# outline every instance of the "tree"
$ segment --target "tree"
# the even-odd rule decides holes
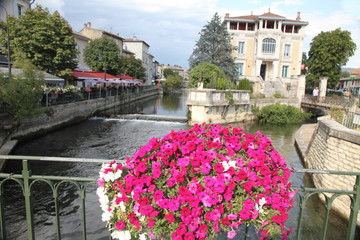
[[[146,69],[144,68],[141,60],[137,59],[133,56],[128,57],[122,56],[121,58],[121,62],[120,73],[134,77],[138,79],[144,79],[146,76],[146,72],[145,74]]]
[[[168,78],[168,76],[176,74],[172,71],[173,70],[166,68],[168,69],[164,69],[163,72],[163,76],[166,78]]]
[[[120,73],[120,65],[121,61],[120,54],[120,50],[114,40],[104,36],[100,37],[102,38],[95,39],[91,41],[86,47],[84,51],[84,60],[89,67],[92,71],[101,72],[106,70],[107,73],[116,75],[116,74]]]
[[[10,115],[13,119],[14,123],[18,123],[22,118],[29,117],[34,117],[39,115],[43,112],[39,105],[43,92],[42,85],[45,85],[44,77],[42,72],[36,69],[36,67],[32,64],[30,60],[25,57],[26,53],[16,53],[16,58],[15,67],[18,67],[22,69],[22,74],[16,75],[0,75],[0,106],[4,112]]]
[[[213,83],[216,83],[218,79],[221,79],[221,81],[225,78],[226,80],[226,76],[224,72],[217,66],[211,63],[205,62],[200,64],[194,68],[190,71],[190,78],[188,86],[190,88],[194,88],[198,87],[199,82],[203,83],[204,88],[216,88]]]
[[[228,78],[234,81],[237,80],[238,74],[237,67],[231,54],[236,48],[231,45],[231,37],[227,30],[225,22],[221,22],[221,19],[216,12],[212,19],[208,24],[204,26],[200,33],[200,37],[196,44],[192,54],[189,59],[190,68],[193,68],[203,62],[208,62],[213,64],[217,66],[222,70],[223,70]]]
[[[184,81],[182,77],[181,76],[177,74],[173,74],[168,76],[166,81],[163,83],[164,91],[166,92],[170,92],[175,90],[181,88]]]
[[[351,33],[345,30],[343,31],[339,28],[329,32],[322,32],[315,37],[312,41],[310,45],[310,50],[308,54],[308,64],[309,76],[307,79],[310,84],[311,84],[315,81],[321,77],[325,76],[329,78],[328,83],[328,88],[334,88],[340,78],[341,71],[341,67],[345,65],[348,61],[349,57],[353,56],[356,49],[356,45],[353,41],[351,37]]]
[[[17,19],[9,16],[9,34],[10,34],[12,50],[16,49],[25,53],[26,58],[30,59],[32,63],[40,69],[53,74],[58,74],[60,71],[68,69],[74,69],[77,65],[76,57],[78,52],[76,49],[76,45],[71,28],[67,22],[62,18],[58,12],[51,14],[45,9],[38,5],[33,9],[29,9]],[[2,34],[0,38],[0,45],[6,46],[6,34]],[[15,51],[11,51],[12,59],[16,61]],[[3,49],[2,52],[7,54],[7,49]]]

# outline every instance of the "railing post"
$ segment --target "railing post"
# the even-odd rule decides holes
[[[6,239],[6,231],[5,224],[4,201],[3,202],[4,194],[4,185],[3,182],[0,186],[0,229],[1,233],[0,235],[0,239]]]
[[[354,191],[357,193],[355,193],[351,202],[351,207],[350,205],[351,211],[349,221],[349,225],[346,238],[347,240],[351,240],[355,239],[356,224],[357,222],[358,213],[360,206],[360,176],[358,176],[357,175],[356,180],[354,187]]]
[[[28,168],[28,160],[23,160],[22,163],[23,168],[22,172],[22,176],[24,181],[24,192],[25,202],[26,216],[27,230],[28,240],[33,240],[34,238],[33,219],[32,207],[31,200],[31,194],[29,178],[31,174],[31,172]]]

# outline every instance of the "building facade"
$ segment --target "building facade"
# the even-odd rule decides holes
[[[279,15],[274,14],[270,12],[259,15],[252,15],[233,17],[226,13],[224,20],[226,23],[227,29],[232,38],[231,43],[237,49],[232,53],[238,66],[240,78],[248,78],[252,83],[256,90],[266,94],[265,90],[271,88],[275,89],[270,94],[275,91],[281,92],[281,94],[286,95],[286,90],[291,87],[291,80],[300,75],[301,69],[303,41],[305,36],[304,30],[308,23],[301,20],[299,12],[295,20],[291,20]],[[265,82],[274,82],[270,85],[266,86]]]
[[[89,22],[84,24],[84,28],[79,32],[80,34],[85,36],[92,40],[94,40],[102,37],[103,36],[107,37],[115,41],[115,42],[119,49],[121,54],[122,54],[123,50],[123,41],[124,39],[117,34],[98,29],[95,29],[91,27],[91,23]]]
[[[145,85],[149,85],[152,84],[152,81],[154,77],[155,66],[154,65],[154,58],[150,53],[149,51],[150,45],[145,42],[145,41],[137,39],[136,37],[132,38],[128,38],[124,39],[124,49],[130,51],[134,53],[136,58],[141,60],[144,68],[145,68],[146,77],[145,78]]]
[[[84,60],[84,52],[86,47],[89,43],[91,39],[77,32],[73,31],[73,35],[75,39],[76,44],[76,48],[78,51],[77,59],[78,63],[76,70],[87,71],[91,70],[90,69]]]
[[[25,0],[1,0],[0,3],[0,21],[6,21],[7,17],[8,16],[6,15],[11,16],[18,18],[28,9],[31,8],[31,4],[35,1]]]

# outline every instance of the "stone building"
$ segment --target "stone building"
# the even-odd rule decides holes
[[[237,49],[233,54],[235,61],[238,65],[239,69],[240,79],[247,78],[252,82],[254,91],[262,93],[266,96],[270,96],[277,92],[285,96],[291,96],[289,89],[299,87],[295,82],[301,71],[303,41],[305,36],[304,29],[309,23],[301,20],[299,12],[296,19],[292,20],[270,12],[270,11],[261,15],[251,15],[232,17],[227,13],[224,18],[228,31],[232,38],[231,43]]]

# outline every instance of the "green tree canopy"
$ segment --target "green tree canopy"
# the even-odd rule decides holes
[[[170,92],[175,90],[181,88],[184,81],[184,80],[181,76],[177,74],[173,74],[168,76],[166,81],[163,83],[164,91],[166,92]]]
[[[190,71],[190,78],[188,86],[190,88],[194,88],[198,87],[198,82],[203,82],[204,89],[205,88],[211,88],[213,84],[216,80],[220,78],[222,79],[226,78],[226,76],[224,72],[217,66],[211,63],[206,62],[202,62],[204,63],[201,63]]]
[[[313,86],[313,82],[317,80],[321,77],[325,76],[329,78],[328,83],[328,87],[331,88],[335,87],[337,83],[340,78],[341,72],[341,67],[345,65],[348,61],[349,57],[353,56],[356,49],[356,45],[353,41],[351,37],[351,33],[349,31],[338,29],[332,31],[326,32],[322,32],[315,37],[312,41],[310,45],[310,50],[308,54],[308,65],[309,75],[307,79],[309,84]]]
[[[163,72],[163,76],[166,78],[168,78],[168,76],[176,74],[173,72],[175,71],[171,71],[173,70],[166,68],[168,69],[164,69]]]
[[[217,66],[222,70],[223,70],[228,78],[234,81],[237,80],[238,74],[237,67],[231,54],[236,48],[231,45],[231,37],[227,30],[225,22],[221,22],[221,20],[217,13],[215,14],[210,22],[204,26],[200,33],[200,37],[196,44],[192,54],[189,59],[190,68],[193,68],[203,62],[208,62],[213,64]]]
[[[26,57],[31,60],[31,62],[41,70],[43,70],[52,74],[58,74],[60,71],[68,69],[74,69],[77,65],[76,57],[78,53],[73,35],[72,30],[68,23],[62,18],[58,12],[50,14],[48,10],[38,5],[33,9],[29,9],[17,19],[10,16],[8,20],[9,24],[10,43],[12,51],[12,58],[16,61],[16,55],[14,55],[14,49],[17,49],[25,53]],[[0,45],[6,46],[6,34],[0,34]],[[7,50],[5,47],[2,52],[7,54]]]
[[[120,64],[121,60],[120,55],[120,50],[114,40],[104,36],[100,37],[102,38],[95,39],[91,41],[86,47],[84,51],[84,60],[89,67],[92,71],[101,72],[106,70],[107,73],[116,75],[116,74],[120,73]]]
[[[133,56],[129,57],[122,56],[121,59],[121,64],[120,73],[134,77],[138,79],[145,79],[146,75],[145,71],[147,70],[143,67],[142,62],[141,60],[137,59]]]

